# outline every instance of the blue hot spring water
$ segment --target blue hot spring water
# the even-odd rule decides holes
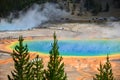
[[[65,56],[106,56],[107,54],[112,55],[116,54],[120,54],[120,40],[59,40],[58,42],[60,55]],[[25,44],[27,44],[29,49],[29,51],[36,52],[40,52],[45,54],[49,54],[50,49],[51,51],[53,41],[49,40],[41,41],[43,40],[39,41],[40,40],[36,41],[38,40],[33,41],[35,40],[31,41],[25,41]]]

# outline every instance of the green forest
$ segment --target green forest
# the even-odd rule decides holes
[[[19,11],[27,9],[35,3],[40,4],[42,4],[46,2],[56,2],[56,0],[0,0],[0,17],[4,17],[8,15],[12,12],[13,13],[17,13]]]
[[[0,0],[0,17],[6,17],[12,13],[15,15],[17,15],[19,11],[27,10],[29,8],[35,3],[38,4],[42,4],[47,2],[58,3],[61,1],[64,2],[64,1],[68,3],[72,3],[73,7],[73,8],[72,12],[73,10],[74,12],[75,4],[81,4],[80,1],[81,0]],[[101,3],[97,2],[99,0],[84,0],[86,1],[82,0],[84,1],[84,8],[88,11],[92,12],[93,14],[97,14],[102,11],[109,11],[109,7],[113,6],[114,4],[114,7],[119,8],[120,8],[120,0],[109,0],[112,1],[113,5],[109,4],[108,3],[110,2],[106,2],[105,1],[106,5],[104,10],[101,9],[103,8]],[[67,6],[67,5],[68,4],[64,5]],[[69,4],[68,7],[69,9]]]

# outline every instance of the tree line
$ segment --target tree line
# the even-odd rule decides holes
[[[11,72],[12,76],[11,78],[8,74],[8,80],[67,80],[67,76],[64,70],[64,63],[62,61],[63,58],[59,54],[57,40],[55,33],[54,32],[53,38],[54,36],[54,41],[52,45],[52,48],[49,53],[50,55],[49,59],[50,57],[50,59],[47,66],[47,69],[44,69],[44,67],[43,62],[41,58],[40,59],[38,54],[36,57],[36,58],[31,61],[30,58],[30,57],[27,46],[28,45],[24,46],[23,44],[23,40],[24,40],[22,36],[19,37],[19,44],[15,46],[15,49],[13,51],[12,56],[14,63],[14,67],[15,69]]]
[[[64,69],[64,62],[62,62],[63,59],[59,52],[58,42],[55,32],[53,36],[54,40],[52,46],[52,48],[49,53],[49,61],[47,67],[47,69],[45,69],[43,63],[43,58],[42,60],[38,54],[33,60],[30,60],[30,54],[29,54],[27,45],[24,45],[23,42],[24,40],[22,36],[20,36],[18,42],[19,40],[19,44],[15,46],[15,47],[12,54],[11,55],[13,59],[14,63],[14,70],[10,72],[12,76],[8,75],[8,80],[66,80],[68,79]],[[94,80],[115,80],[114,76],[113,75],[111,64],[109,60],[109,56],[107,55],[106,63],[105,64],[101,64],[100,62],[100,67],[98,69],[99,73],[94,76],[93,79]]]
[[[7,16],[11,14],[9,13],[17,14],[19,11],[28,9],[30,7],[35,3],[40,4],[47,3],[45,2],[59,3],[60,1],[64,1],[68,4],[67,7],[69,11],[69,8],[71,8],[71,6],[69,6],[69,3],[72,3],[73,7],[73,10],[71,12],[73,15],[75,8],[76,4],[75,6],[76,2],[78,6],[78,4],[81,5],[80,1],[82,0],[0,0],[0,17],[7,17]],[[94,15],[96,15],[100,12],[108,12],[111,6],[109,3],[109,1],[107,2],[105,7],[103,8],[102,4],[100,3],[102,2],[98,2],[95,0],[83,0],[84,3],[81,3],[85,5],[84,6],[83,8],[87,10],[86,11],[90,12]],[[120,5],[120,1],[118,0],[113,0],[113,5],[116,7],[120,8],[119,3]]]
[[[19,11],[23,10],[30,7],[31,6],[35,3],[40,4],[42,4],[46,2],[56,2],[56,0],[0,0],[0,17],[5,17],[9,15],[11,14],[9,13],[15,13]]]

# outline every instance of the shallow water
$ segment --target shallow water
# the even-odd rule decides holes
[[[120,54],[120,40],[61,40],[58,42],[60,55],[65,56],[106,56],[107,54],[112,55],[116,54]],[[45,54],[49,54],[49,52],[51,49],[52,43],[51,45],[52,41],[51,40],[47,40],[45,41],[26,41],[25,44],[28,44],[29,51],[36,52],[44,53]]]

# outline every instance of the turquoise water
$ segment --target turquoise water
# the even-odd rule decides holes
[[[65,56],[106,56],[107,54],[111,55],[116,54],[120,54],[120,40],[61,40],[58,42],[60,55]],[[26,41],[25,44],[27,44],[29,49],[29,51],[41,52],[45,54],[49,54],[49,52],[51,49],[52,48],[51,45],[53,42],[54,41],[47,40],[45,41]]]

